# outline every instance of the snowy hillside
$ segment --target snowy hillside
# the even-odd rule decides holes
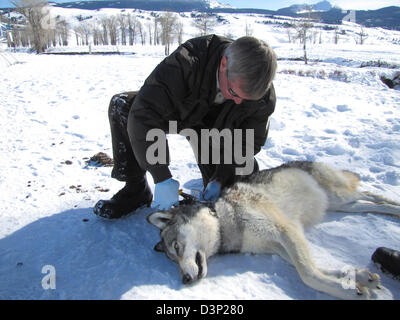
[[[208,3],[209,8],[213,9],[214,8],[232,8],[234,7],[228,4],[224,4],[219,2],[215,0],[205,0],[206,3]]]
[[[332,299],[326,295],[315,291],[303,284],[295,269],[276,255],[226,255],[210,259],[208,276],[195,285],[183,286],[176,264],[152,250],[159,238],[159,232],[145,221],[152,209],[146,209],[117,221],[107,221],[94,216],[91,208],[100,199],[108,199],[123,185],[110,178],[111,167],[98,167],[86,161],[99,151],[112,155],[107,111],[109,100],[116,93],[138,89],[152,70],[164,57],[164,47],[137,44],[131,47],[118,46],[119,52],[134,52],[134,55],[37,55],[20,52],[15,53],[3,47],[0,53],[0,122],[0,299],[303,299]],[[349,24],[343,25],[338,45],[333,44],[334,30],[317,29],[316,42],[309,44],[309,66],[296,59],[304,56],[300,43],[289,43],[287,29],[264,16],[220,14],[224,22],[215,28],[215,33],[237,37],[244,35],[246,22],[253,30],[253,35],[269,42],[275,49],[279,58],[279,70],[274,82],[277,94],[277,107],[272,119],[268,141],[257,156],[262,169],[273,167],[292,160],[322,161],[360,174],[363,188],[400,202],[400,91],[387,88],[380,79],[380,75],[393,76],[400,68],[400,32],[377,29],[364,29],[369,35],[365,45],[356,45],[354,37],[360,26]],[[380,295],[381,299],[400,299],[400,282],[383,273],[371,262],[370,257],[377,247],[384,246],[400,250],[400,220],[390,216],[329,213],[324,222],[306,231],[312,254],[318,265],[328,268],[342,268],[346,266],[367,267],[380,274],[385,288]],[[172,162],[170,169],[185,191],[201,186],[201,176],[189,145],[184,137],[170,135],[169,140]],[[77,15],[97,17],[121,12],[113,8],[96,12],[71,9],[53,8],[53,14],[67,17],[71,24],[78,24]],[[48,272],[45,266],[53,266],[56,273],[56,288],[44,290],[41,282]],[[184,41],[196,35],[196,31],[191,24],[190,13],[179,16],[184,25]],[[87,51],[88,47],[53,48],[54,51]],[[137,13],[143,21],[151,17],[149,12]],[[92,49],[101,51],[117,49],[101,47]],[[154,188],[152,177],[148,175],[150,185]]]

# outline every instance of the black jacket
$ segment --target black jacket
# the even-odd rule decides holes
[[[221,130],[225,128],[232,129],[254,129],[254,155],[259,152],[266,140],[268,131],[267,126],[269,116],[273,113],[276,101],[273,85],[266,96],[258,101],[243,101],[241,105],[236,105],[233,100],[227,100],[221,105],[213,105],[217,89],[216,74],[225,49],[233,40],[213,35],[188,40],[159,64],[146,80],[135,99],[128,118],[128,132],[135,155],[141,167],[151,173],[156,184],[172,176],[168,168],[169,160],[169,153],[166,164],[160,164],[150,165],[146,159],[146,148],[155,142],[145,141],[148,130],[158,128],[168,133],[169,121],[177,121],[178,131],[185,128],[215,128]],[[235,164],[219,164],[213,178],[224,186],[229,179],[234,174]],[[242,140],[245,146],[246,141]]]

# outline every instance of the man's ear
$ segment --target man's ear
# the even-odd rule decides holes
[[[171,219],[172,218],[172,214],[169,212],[156,212],[151,214],[147,217],[147,221],[153,225],[161,230],[162,230],[166,227],[168,223]]]
[[[221,72],[225,72],[227,68],[227,57],[225,56],[223,56],[221,60],[220,66],[220,70]]]

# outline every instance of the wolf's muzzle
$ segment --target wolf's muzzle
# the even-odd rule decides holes
[[[201,256],[200,252],[197,252],[196,255],[195,261],[197,265],[198,269],[198,273],[195,279],[190,274],[186,273],[183,275],[182,280],[183,284],[189,284],[197,280],[201,279],[203,276],[203,263],[204,263],[202,255]]]

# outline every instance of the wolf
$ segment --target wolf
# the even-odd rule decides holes
[[[295,266],[300,277],[304,283],[314,289],[340,299],[377,299],[378,290],[382,288],[379,275],[372,273],[367,269],[355,269],[353,285],[344,285],[344,270],[326,270],[317,266],[312,257],[304,233],[304,229],[321,221],[327,211],[354,213],[376,213],[400,216],[400,204],[371,193],[358,191],[359,176],[352,172],[333,168],[323,163],[302,161],[288,162],[276,168],[259,171],[237,182],[223,192],[220,198],[213,204],[196,203],[192,205],[181,205],[168,211],[154,212],[147,217],[148,222],[160,229],[161,241],[156,245],[155,250],[165,252],[170,259],[178,263],[184,285],[205,277],[207,273],[207,260],[215,254],[235,253],[276,254]]]

